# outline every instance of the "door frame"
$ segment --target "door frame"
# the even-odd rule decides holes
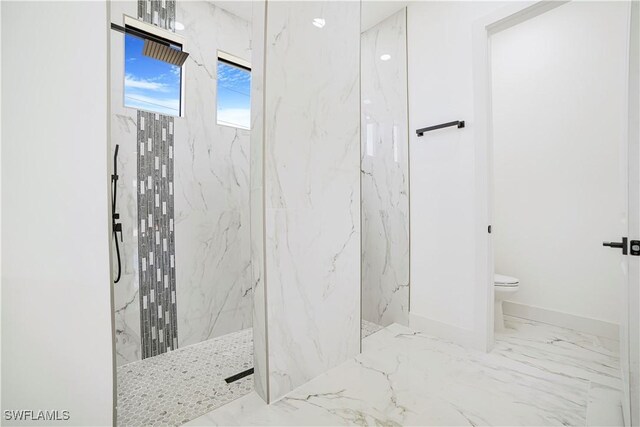
[[[640,5],[637,1],[629,2],[628,30],[629,34],[628,45],[627,91],[628,89],[627,114],[625,124],[627,143],[628,156],[626,165],[628,177],[628,236],[631,240],[640,238],[640,76]],[[621,337],[621,367],[623,371],[623,387],[625,395],[623,401],[623,413],[625,425],[640,425],[640,257],[628,256],[625,262],[627,269],[627,285],[622,296],[624,307],[621,311],[623,318],[620,325]]]
[[[570,2],[566,1],[530,1],[514,3],[474,22],[472,30],[473,48],[474,121],[475,153],[475,208],[476,292],[476,307],[486,319],[485,337],[487,350],[491,349],[495,343],[494,330],[494,277],[493,240],[488,228],[492,224],[493,214],[493,156],[492,95],[490,41],[492,35],[528,20]],[[636,389],[623,381],[623,414],[626,426],[640,421],[631,415],[639,409],[633,405],[631,397],[638,398]],[[637,329],[629,331],[629,328],[638,317],[638,293],[637,286],[627,286],[629,305],[627,311],[631,317],[626,319],[627,332],[631,334],[639,334]],[[626,120],[622,120],[627,137],[623,149],[638,150],[638,142],[630,141],[634,137],[631,131],[627,132],[633,124],[634,116],[638,114],[637,105],[633,112],[633,99],[629,98],[630,108]],[[637,374],[637,354],[628,354],[632,359],[621,357],[621,364],[626,363],[626,375],[631,371],[631,377]],[[629,2],[629,40],[633,40],[632,17],[638,18],[638,5],[632,6],[633,2]],[[629,165],[628,178],[633,174],[637,180],[638,167],[633,168],[632,164],[637,158],[637,152],[629,151],[627,160]],[[639,268],[632,268],[628,270],[629,285],[638,282],[638,278],[630,277],[638,273]],[[627,61],[638,60],[637,55],[628,55]],[[638,337],[626,342],[632,345],[638,342]],[[627,80],[630,85],[627,90],[632,90],[634,81]],[[639,47],[632,42],[630,49]],[[630,227],[629,232],[634,233],[634,228]],[[636,197],[631,195],[629,203]],[[629,205],[627,212],[631,214]],[[632,369],[635,361],[636,369]],[[625,329],[621,324],[621,330]]]
[[[492,35],[567,3],[569,1],[527,1],[512,4],[474,22],[472,30],[473,48],[474,123],[475,159],[475,229],[476,307],[480,312],[480,317],[485,319],[485,347],[489,352],[494,344],[494,291],[493,280],[494,272],[492,235],[487,227],[491,227],[493,199],[493,164],[492,155],[493,151],[491,63],[490,56],[490,39]]]

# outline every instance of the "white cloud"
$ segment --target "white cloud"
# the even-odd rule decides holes
[[[229,109],[222,109],[218,110],[217,118],[217,122],[220,124],[238,127],[246,128],[250,128],[250,109],[227,108]]]
[[[179,115],[179,100],[150,97],[138,94],[125,95],[125,106],[135,108],[152,111],[165,114],[174,115]]]
[[[250,72],[228,65],[222,63],[218,68],[218,73],[217,78],[219,82],[229,83],[233,86],[245,84],[250,84]]]
[[[135,88],[156,91],[164,92],[168,91],[167,85],[159,82],[148,79],[143,79],[137,78],[130,74],[125,74],[125,88]]]

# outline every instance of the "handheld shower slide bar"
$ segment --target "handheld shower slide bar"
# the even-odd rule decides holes
[[[115,243],[117,262],[117,275],[113,283],[118,283],[121,277],[121,260],[118,240],[117,235],[118,231],[120,234],[120,240],[123,241],[122,232],[122,224],[116,221],[119,219],[119,215],[116,210],[117,192],[117,183],[118,179],[117,168],[117,158],[119,149],[119,145],[116,143],[114,155],[113,174],[111,177],[112,191],[112,230]]]

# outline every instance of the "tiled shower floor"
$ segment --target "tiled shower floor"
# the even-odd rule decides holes
[[[224,379],[251,368],[253,364],[252,329],[246,329],[171,352],[119,367],[117,372],[118,388],[118,412],[117,424],[121,426],[160,425],[181,425],[233,400],[250,393],[253,389],[253,374],[227,385]],[[362,334],[363,338],[383,328],[378,325],[363,320],[362,325]]]

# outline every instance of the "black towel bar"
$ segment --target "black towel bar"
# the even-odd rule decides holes
[[[441,124],[415,130],[418,137],[423,136],[425,132],[453,126],[457,126],[457,128],[464,128],[465,126],[465,122],[463,121],[455,121],[442,124]]]

